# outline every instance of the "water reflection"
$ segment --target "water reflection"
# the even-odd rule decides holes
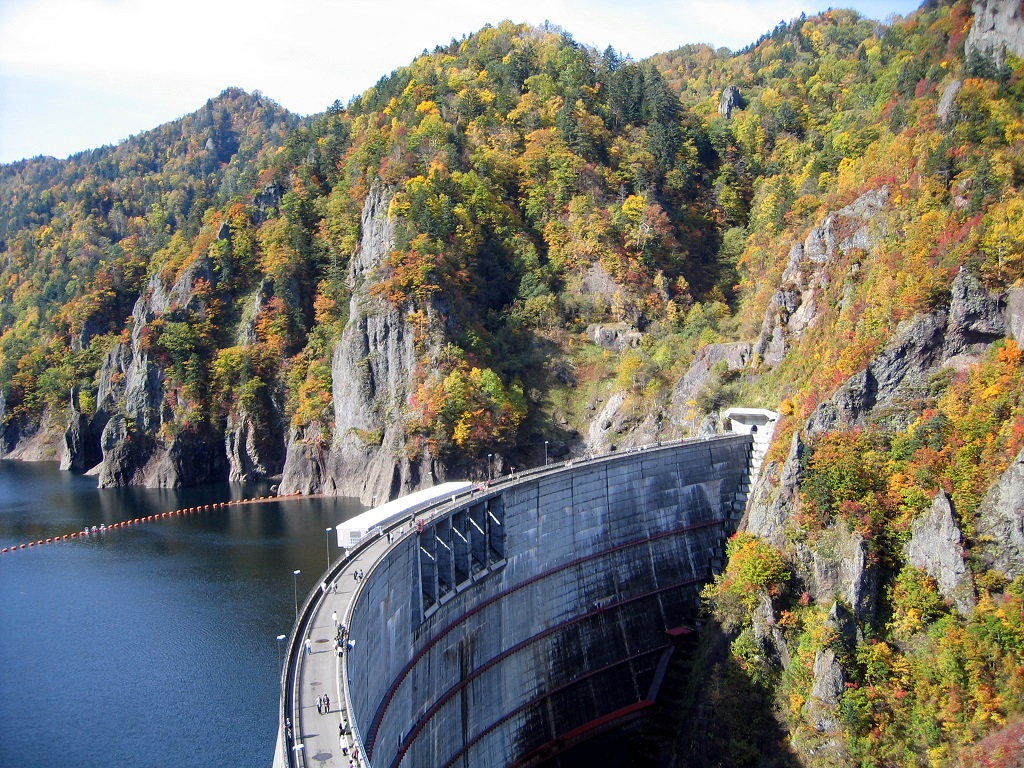
[[[0,766],[106,766],[119,762],[134,766],[270,765],[276,722],[278,671],[276,635],[289,632],[294,616],[292,570],[299,569],[300,600],[326,568],[328,550],[336,558],[338,549],[324,531],[364,509],[350,499],[303,499],[256,504],[170,518],[0,556],[0,718],[5,736],[0,740]],[[95,480],[59,471],[55,465],[0,461],[0,548],[175,509],[267,494],[266,485],[218,485],[184,490],[96,489]]]

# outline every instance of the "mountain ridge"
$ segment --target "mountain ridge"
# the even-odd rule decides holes
[[[708,619],[724,630],[692,712],[727,711],[728,733],[696,716],[688,726],[715,735],[719,763],[745,766],[759,754],[777,760],[956,765],[963,746],[1022,715],[1021,575],[1013,568],[1013,531],[1021,522],[1018,464],[1024,443],[1021,367],[1024,141],[1021,54],[1013,52],[1012,3],[925,2],[913,15],[884,25],[839,9],[781,24],[741,53],[691,45],[638,63],[579,45],[566,33],[504,22],[418,57],[346,105],[303,120],[236,90],[134,144],[101,152],[95,166],[42,162],[0,172],[0,455],[61,458],[68,467],[95,468],[101,484],[179,485],[218,479],[280,477],[281,489],[357,495],[368,503],[454,477],[484,478],[541,462],[715,430],[722,410],[738,402],[781,412],[773,444],[724,573],[706,591]],[[782,752],[749,727],[767,716],[787,734]],[[699,764],[713,751],[686,740],[684,723],[675,753]],[[998,35],[972,38],[978,17]]]

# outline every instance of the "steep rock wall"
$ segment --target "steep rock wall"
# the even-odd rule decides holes
[[[102,454],[98,481],[100,487],[136,484],[151,487],[176,487],[223,479],[228,473],[222,438],[207,428],[164,430],[175,417],[166,396],[164,370],[151,358],[144,340],[147,328],[154,320],[176,308],[201,310],[205,304],[195,293],[198,280],[213,284],[216,278],[209,262],[199,258],[168,288],[159,274],[153,275],[133,309],[131,338],[127,345],[118,343],[108,354],[101,369],[97,402],[99,418],[106,420],[100,439]]]
[[[974,19],[971,29],[965,42],[965,54],[969,57],[974,53],[993,58],[999,62],[1003,61],[1007,51],[1017,56],[1024,56],[1024,16],[1019,0],[975,0],[972,7]]]
[[[839,253],[851,249],[870,250],[885,232],[878,216],[889,200],[888,187],[882,187],[865,193],[849,205],[824,217],[820,223],[811,229],[804,241],[793,245],[779,286],[769,303],[758,339],[752,353],[766,365],[774,366],[781,362],[796,339],[818,320],[822,294],[832,276],[829,269]]]
[[[419,359],[434,359],[439,344],[431,330],[439,325],[429,310],[424,325],[414,326],[406,313],[370,291],[379,276],[379,269],[394,247],[394,223],[387,212],[394,191],[377,184],[366,199],[362,216],[362,241],[351,262],[349,276],[351,291],[349,319],[335,347],[332,362],[332,390],[334,413],[334,435],[329,445],[312,430],[295,430],[290,434],[281,491],[319,492],[358,497],[365,503],[384,500],[443,481],[443,468],[428,457],[412,460],[407,455],[403,414],[415,384]]]
[[[838,597],[851,607],[858,622],[868,621],[874,616],[876,578],[859,535],[842,527],[829,528],[812,542],[798,541],[790,545],[786,531],[795,527],[800,505],[799,487],[806,444],[816,436],[829,431],[864,425],[881,408],[893,413],[895,407],[926,395],[930,376],[945,366],[958,368],[978,358],[990,343],[1004,336],[1007,326],[1002,298],[989,295],[968,270],[960,270],[952,282],[950,305],[944,310],[912,318],[900,326],[887,346],[861,371],[845,382],[830,399],[820,404],[794,436],[787,458],[782,463],[770,462],[764,467],[753,492],[744,523],[745,529],[765,537],[781,549],[791,548],[802,586],[819,605],[828,605]],[[935,549],[922,532],[914,552],[930,551],[932,555],[917,554],[921,562],[936,562]],[[957,604],[968,605],[970,585],[956,587]],[[954,596],[953,583],[960,585],[961,578],[951,573],[949,595]]]

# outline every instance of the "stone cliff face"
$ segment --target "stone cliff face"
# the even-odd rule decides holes
[[[279,382],[276,387],[272,385],[260,388],[251,403],[238,402],[227,415],[224,430],[224,438],[229,468],[229,481],[238,482],[274,477],[281,474],[285,459],[284,398]],[[235,342],[239,346],[244,347],[258,343],[256,320],[265,305],[273,297],[272,280],[266,278],[243,303],[243,320],[237,330]]]
[[[965,43],[965,52],[968,58],[974,53],[993,58],[1000,63],[1004,60],[1006,51],[1018,56],[1024,55],[1024,16],[1019,0],[976,0],[973,4],[974,21]]]
[[[865,425],[874,412],[917,400],[927,393],[929,377],[943,367],[959,368],[978,357],[990,343],[1004,336],[1007,325],[1001,300],[986,293],[972,274],[961,269],[951,285],[951,302],[946,310],[912,318],[900,326],[889,343],[864,370],[851,377],[829,399],[818,406],[794,437],[787,459],[780,466],[771,461],[765,466],[753,492],[745,523],[747,530],[765,537],[780,548],[788,548],[786,532],[796,526],[794,520],[800,506],[799,491],[804,443],[825,432]],[[859,622],[873,617],[876,581],[859,535],[837,527],[826,531],[814,541],[793,543],[793,558],[805,589],[818,604],[827,604],[839,597],[850,607]],[[944,586],[944,594],[962,609],[973,599],[973,587],[963,583],[965,571],[957,544],[960,529],[943,515],[944,508],[937,499],[932,515],[918,522],[911,547],[911,561],[928,571]],[[998,512],[989,516],[993,530],[1003,530]]]
[[[394,224],[387,214],[393,191],[376,185],[368,197],[362,215],[362,245],[351,261],[349,278],[351,290],[349,319],[334,352],[332,364],[334,418],[334,434],[328,445],[318,427],[290,434],[281,491],[317,492],[358,497],[365,503],[381,502],[410,491],[435,484],[443,479],[443,468],[428,457],[412,460],[407,457],[403,414],[416,382],[418,359],[434,359],[441,342],[435,338],[439,323],[429,310],[424,324],[416,328],[405,313],[369,292],[379,268],[394,247]]]
[[[821,607],[832,606],[828,623],[837,639],[819,649],[814,662],[811,696],[801,711],[805,722],[792,743],[803,754],[844,761],[839,704],[847,675],[842,659],[859,639],[861,630],[877,616],[878,568],[860,534],[839,523],[809,536],[801,532],[797,519],[801,508],[800,483],[808,443],[823,432],[865,425],[883,411],[890,418],[904,410],[899,407],[927,395],[929,378],[944,368],[957,370],[979,359],[992,342],[1016,333],[1020,324],[1017,291],[1002,297],[989,295],[969,272],[961,270],[952,282],[950,303],[944,310],[907,320],[866,368],[846,381],[830,399],[820,404],[793,437],[786,460],[766,463],[753,490],[742,528],[764,537],[789,556],[795,577],[792,587]],[[932,576],[941,594],[960,615],[967,615],[976,603],[975,587],[965,560],[965,543],[951,499],[940,490],[929,509],[914,521],[903,553],[907,563]],[[985,563],[1011,579],[1024,571],[1024,454],[1020,453],[989,492],[975,518],[975,540]],[[785,655],[776,650],[769,654],[785,667]]]
[[[156,487],[175,487],[222,479],[227,475],[227,463],[222,438],[207,429],[170,429],[174,415],[165,390],[165,372],[151,359],[144,342],[145,331],[153,321],[174,309],[203,309],[203,301],[196,296],[196,283],[201,280],[213,284],[215,277],[208,261],[199,258],[168,288],[158,274],[154,275],[134,307],[132,332],[128,344],[119,343],[109,352],[101,369],[95,423],[103,423],[100,441],[102,456],[98,474],[100,487],[134,484]],[[66,459],[73,464],[77,458],[73,455]]]
[[[882,211],[888,200],[889,190],[884,187],[866,193],[849,205],[827,216],[809,232],[803,243],[793,245],[780,285],[770,300],[758,339],[754,345],[753,354],[765,365],[776,366],[805,330],[816,322],[821,310],[822,294],[831,278],[830,269],[839,252],[852,249],[869,250],[884,233],[878,214]]]
[[[943,597],[952,602],[961,615],[967,615],[976,602],[973,585],[963,555],[963,535],[954,515],[952,501],[944,491],[939,491],[929,512],[918,518],[913,527],[911,538],[906,547],[906,555],[908,563],[927,572],[935,581]]]
[[[976,527],[983,558],[988,566],[1003,572],[1006,577],[1012,579],[1024,574],[1024,451],[1021,451],[995,484],[989,490],[978,513]]]

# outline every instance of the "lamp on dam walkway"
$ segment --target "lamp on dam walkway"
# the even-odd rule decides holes
[[[334,529],[331,527],[325,528],[326,535],[327,557],[327,570],[329,573],[330,567],[330,532]]]
[[[293,571],[294,592],[295,596],[295,614],[296,622],[298,617],[297,594],[297,577],[302,571],[297,569]]]
[[[286,639],[286,635],[281,634],[276,637],[277,642],[278,660],[278,668],[280,671],[281,665],[281,645],[282,641]]]

